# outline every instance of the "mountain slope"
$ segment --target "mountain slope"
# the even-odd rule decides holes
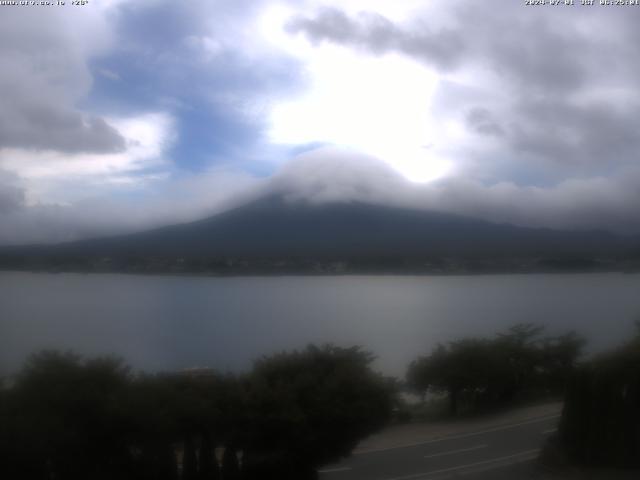
[[[287,202],[273,196],[197,222],[166,227],[136,234],[89,240],[51,246],[21,247],[12,249],[14,254],[49,256],[161,257],[208,258],[238,257],[247,258],[294,258],[329,259],[374,257],[395,258],[424,258],[434,256],[492,257],[515,256],[614,255],[627,253],[633,243],[631,239],[600,231],[584,232],[570,232],[501,225],[449,214],[356,203],[316,205]]]

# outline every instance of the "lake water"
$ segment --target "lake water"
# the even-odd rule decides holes
[[[411,359],[430,350],[435,344],[469,335],[491,335],[521,321],[544,324],[553,335],[573,328],[588,338],[592,352],[620,343],[633,332],[633,321],[640,318],[640,274],[555,274],[451,276],[238,277],[230,278],[101,274],[48,274],[0,272],[0,374],[15,371],[29,353],[44,348],[71,349],[82,354],[117,354],[135,368],[147,370],[172,370],[197,366],[236,371],[248,368],[255,357],[281,350],[304,347],[308,343],[332,342],[339,345],[361,345],[378,355],[376,367],[386,374],[402,375]]]

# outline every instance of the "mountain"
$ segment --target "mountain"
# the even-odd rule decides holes
[[[497,224],[452,214],[358,203],[339,203],[316,205],[303,202],[289,202],[276,195],[193,223],[175,225],[134,234],[86,240],[62,244],[10,248],[0,252],[6,266],[8,259],[20,258],[28,263],[35,261],[50,265],[53,258],[64,265],[71,258],[122,260],[152,258],[179,261],[242,259],[246,262],[290,261],[329,261],[382,262],[388,265],[448,257],[471,259],[540,258],[593,258],[599,256],[615,257],[626,256],[634,246],[640,244],[637,240],[601,231],[580,232],[525,228],[504,224]]]

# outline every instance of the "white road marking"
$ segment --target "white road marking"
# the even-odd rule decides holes
[[[530,460],[536,457],[540,451],[539,449],[525,451],[510,455],[463,465],[436,470],[420,473],[386,479],[384,480],[407,480],[414,479],[461,470],[484,466],[493,463],[497,464],[495,468]],[[491,469],[491,467],[483,469],[486,471]]]
[[[493,432],[515,428],[517,427],[545,421],[560,417],[560,414],[554,414],[525,421],[514,424],[503,425],[469,433],[463,434],[439,437],[435,439],[400,445],[385,448],[373,449],[357,452],[355,452],[351,455],[361,455],[405,448],[435,443],[445,441],[461,439]]]
[[[544,435],[545,435],[557,432],[557,428],[552,428],[554,429],[545,430],[541,433]]]
[[[342,467],[340,468],[336,468],[328,469],[318,470],[318,473],[333,473],[347,471],[351,470],[351,467]]]
[[[489,446],[486,444],[481,444],[483,445],[479,445],[472,447],[445,452],[428,455],[424,456],[424,458],[431,458],[450,455],[476,450],[484,448],[486,448]]]

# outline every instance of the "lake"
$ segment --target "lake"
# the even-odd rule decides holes
[[[633,321],[640,318],[640,274],[544,274],[453,276],[324,276],[292,277],[231,277],[143,276],[112,274],[57,274],[0,272],[0,374],[15,372],[29,353],[45,348],[70,349],[86,355],[113,354],[123,357],[133,368],[151,371],[181,369],[191,367],[212,367],[225,371],[239,371],[249,368],[253,359],[279,350],[304,347],[308,343],[332,342],[340,346],[361,345],[379,356],[374,366],[386,374],[402,376],[410,360],[428,351],[437,343],[471,335],[491,335],[518,322],[533,322],[545,325],[551,335],[574,329],[588,338],[591,352],[619,344],[633,332]]]

